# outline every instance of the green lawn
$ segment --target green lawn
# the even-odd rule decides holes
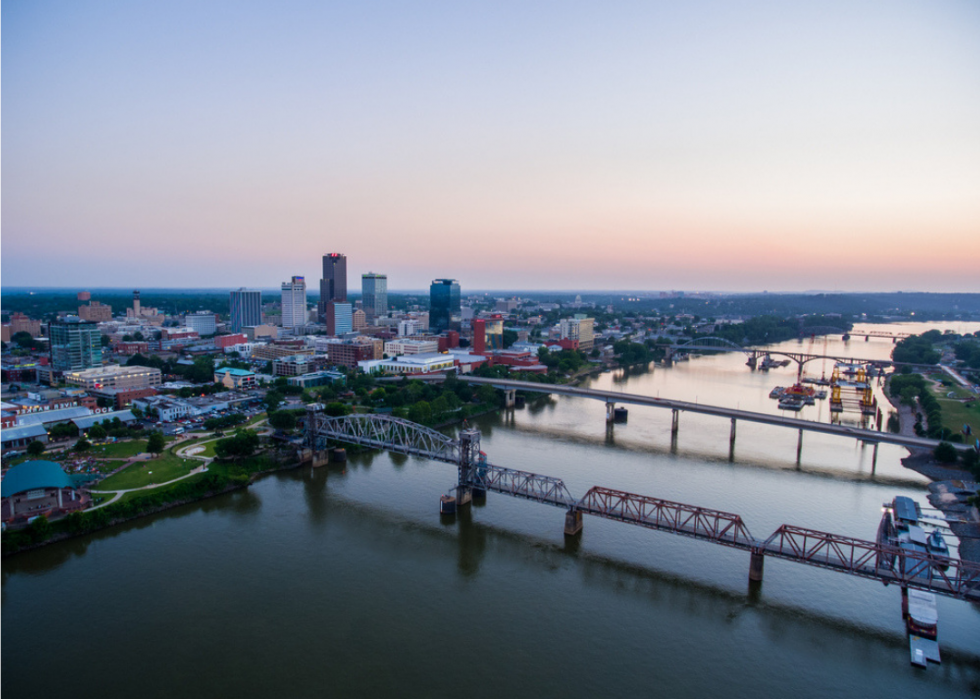
[[[188,459],[182,459],[169,453],[165,453],[159,457],[145,462],[136,462],[124,470],[104,480],[92,488],[96,490],[121,490],[138,488],[148,485],[166,482],[187,474],[193,469],[201,465],[200,461]]]
[[[147,439],[134,439],[103,445],[94,445],[86,454],[100,458],[128,458],[145,451]],[[165,437],[168,444],[173,441],[173,437]]]
[[[950,386],[944,386],[940,384],[934,384],[929,387],[938,400],[942,410],[943,426],[949,429],[955,434],[960,434],[964,424],[970,424],[973,435],[965,438],[972,443],[973,439],[980,437],[980,400],[969,404],[964,403],[962,399],[972,397],[970,392],[958,385]],[[941,378],[937,375],[930,378]],[[956,397],[947,397],[952,394]]]

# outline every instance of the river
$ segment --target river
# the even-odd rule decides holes
[[[439,519],[437,497],[455,483],[453,467],[412,457],[375,453],[352,456],[345,467],[305,468],[271,475],[240,491],[2,561],[2,689],[12,697],[43,690],[76,696],[204,697],[239,696],[437,697],[464,694],[479,697],[605,696],[718,697],[948,697],[980,694],[980,608],[955,600],[939,598],[942,664],[923,671],[910,667],[897,587],[768,558],[761,590],[749,592],[745,552],[590,517],[579,541],[564,541],[562,510],[493,494],[452,521]],[[483,448],[495,464],[561,477],[576,497],[595,484],[738,513],[758,538],[786,523],[873,539],[883,503],[902,493],[925,503],[925,479],[900,466],[905,449],[883,445],[872,470],[872,449],[848,439],[806,433],[800,461],[796,462],[797,431],[739,422],[734,454],[729,454],[729,421],[684,413],[676,441],[671,443],[669,411],[631,406],[628,423],[607,429],[602,402],[561,398],[478,419]],[[794,367],[752,373],[741,355],[718,355],[647,370],[602,374],[588,386],[776,412],[770,387],[793,383]],[[803,348],[870,358],[889,356],[891,342],[856,338],[845,344],[837,337],[803,342]],[[824,401],[800,414],[806,420],[828,409]],[[779,347],[800,351],[794,340]]]

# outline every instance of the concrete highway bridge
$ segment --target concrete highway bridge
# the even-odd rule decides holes
[[[743,550],[749,553],[749,580],[761,583],[766,556],[909,588],[919,589],[973,602],[980,602],[980,564],[904,550],[884,541],[868,541],[785,524],[763,540],[753,536],[739,514],[596,486],[576,500],[560,478],[493,465],[480,448],[480,430],[464,429],[457,439],[394,416],[374,414],[326,417],[320,405],[310,405],[305,419],[308,456],[314,465],[326,463],[328,442],[338,442],[408,454],[455,465],[458,481],[452,490],[454,507],[463,507],[490,491],[557,507],[565,511],[564,529],[566,536],[577,536],[583,529],[583,515],[590,515]]]
[[[504,391],[507,407],[513,407],[516,390],[604,401],[606,405],[606,420],[612,421],[616,405],[628,404],[670,410],[672,414],[672,435],[676,435],[679,429],[679,414],[684,411],[731,419],[730,444],[734,445],[736,434],[736,425],[739,420],[799,430],[798,455],[802,444],[802,434],[806,431],[857,439],[876,446],[881,443],[894,444],[908,448],[933,449],[939,444],[940,440],[891,433],[843,425],[823,423],[799,418],[750,411],[695,402],[563,385],[504,379],[481,378],[468,375],[458,375],[458,381],[474,384],[487,384]],[[430,381],[443,381],[445,376],[424,377]],[[971,448],[966,444],[954,445],[960,449]]]

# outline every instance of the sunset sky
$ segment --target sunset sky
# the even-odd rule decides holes
[[[774,2],[283,2],[6,1],[2,10],[2,286],[129,287],[272,287],[296,274],[318,280],[320,256],[332,251],[347,253],[352,291],[367,270],[388,273],[390,289],[420,289],[436,277],[456,277],[465,289],[911,290],[980,292],[980,4],[974,0]]]

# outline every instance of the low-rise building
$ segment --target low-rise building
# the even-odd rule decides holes
[[[360,362],[359,367],[366,373],[381,373],[395,375],[420,375],[440,373],[448,371],[454,371],[456,366],[456,360],[453,355],[441,354],[430,354],[407,355],[394,358]]]
[[[107,365],[107,366],[75,371],[67,371],[64,375],[65,380],[69,385],[78,386],[86,390],[93,390],[105,388],[122,388],[135,389],[159,386],[162,382],[162,374],[160,370],[152,367]]]
[[[273,361],[273,375],[278,377],[283,376],[287,377],[296,376],[313,373],[319,371],[328,364],[328,356],[300,355],[293,355]]]
[[[382,341],[371,338],[362,337],[355,341],[336,342],[329,345],[328,356],[329,364],[353,368],[357,367],[359,362],[377,359],[381,359],[383,345]]]
[[[255,388],[257,384],[255,373],[251,371],[229,367],[220,367],[214,371],[214,381],[221,384],[227,388],[234,390],[246,390]]]
[[[393,340],[384,343],[384,353],[391,357],[402,355],[431,354],[439,352],[439,345],[438,341],[432,340],[425,340],[405,338]]]
[[[136,399],[158,394],[157,388],[151,387],[145,388],[109,388],[95,389],[91,391],[91,395],[111,401],[114,408],[121,409],[129,405],[132,401]]]
[[[295,386],[305,389],[328,385],[332,385],[338,382],[345,383],[346,379],[345,375],[339,372],[331,371],[320,371],[318,372],[295,376],[291,376],[287,380],[288,385]]]

